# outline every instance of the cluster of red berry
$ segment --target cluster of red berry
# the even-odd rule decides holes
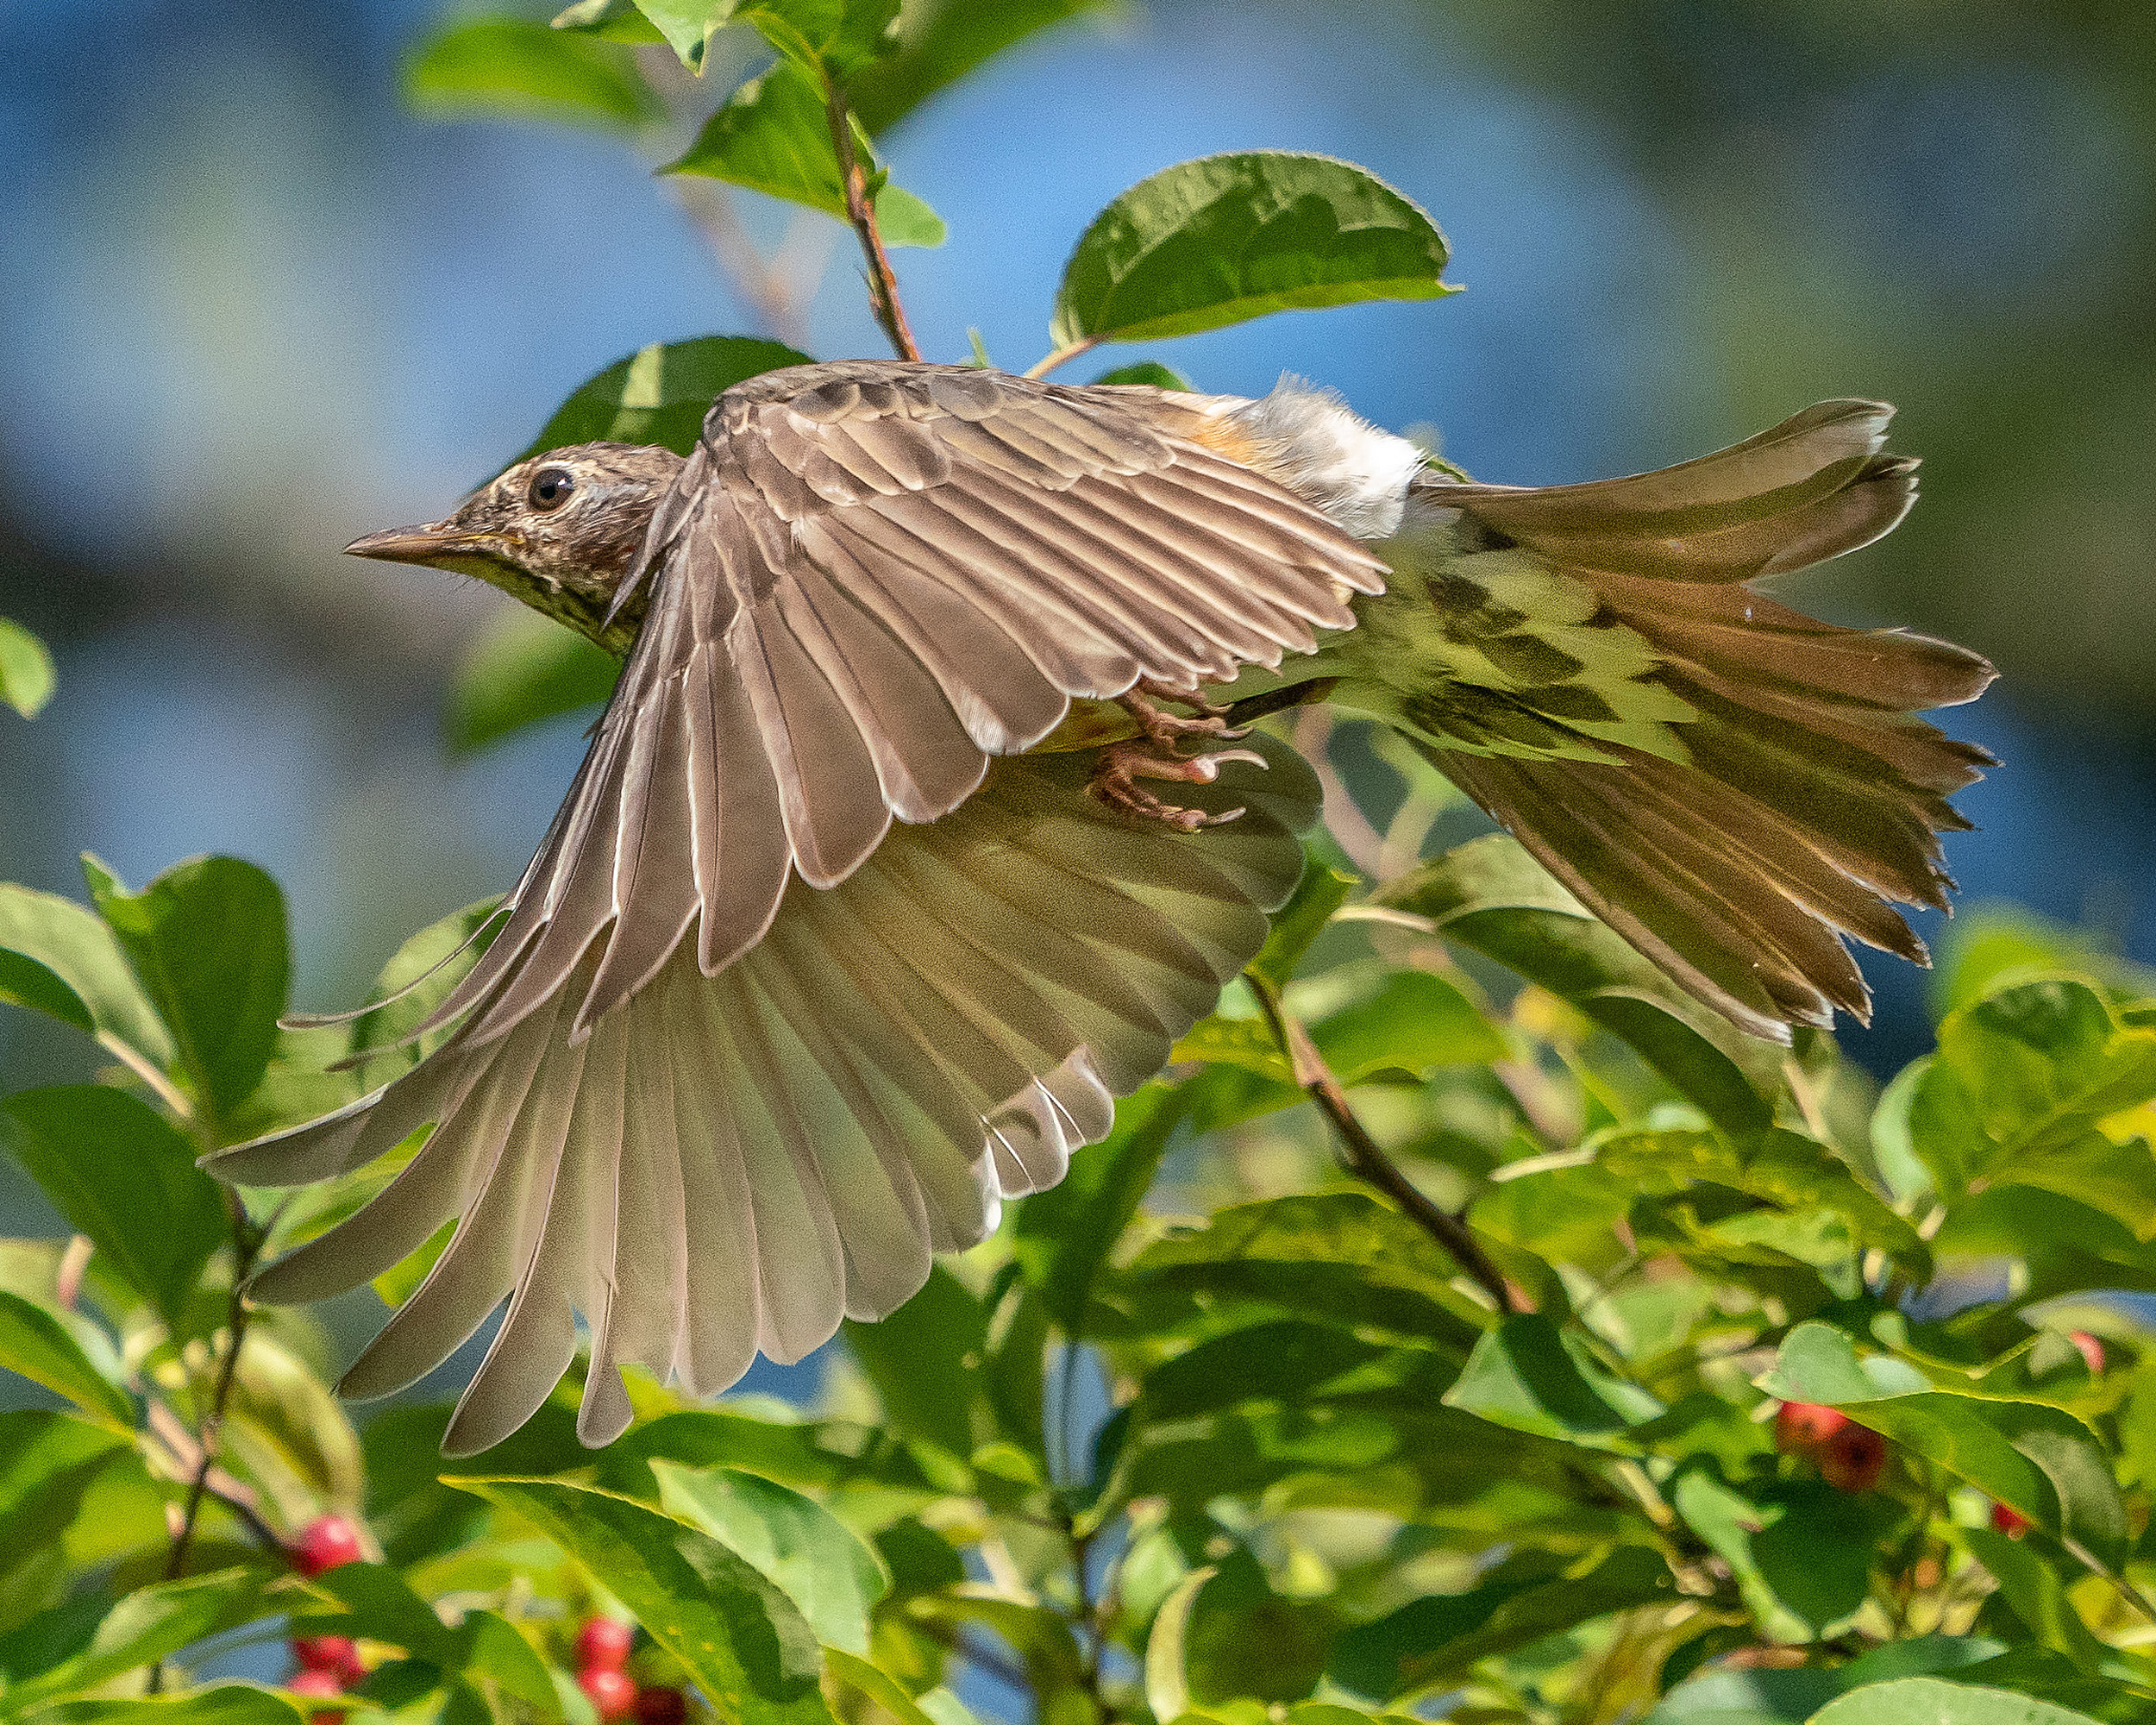
[[[298,1637],[289,1645],[299,1669],[284,1685],[293,1695],[325,1698],[338,1696],[365,1674],[354,1641],[344,1636]],[[360,1560],[364,1555],[357,1531],[345,1517],[332,1514],[317,1517],[303,1530],[286,1552],[294,1567],[309,1577]],[[336,1725],[342,1716],[337,1709],[323,1709],[312,1714],[310,1725]]]
[[[1846,1492],[1860,1493],[1874,1489],[1883,1470],[1887,1457],[1886,1441],[1877,1433],[1852,1422],[1838,1409],[1823,1404],[1792,1402],[1781,1404],[1775,1419],[1777,1448],[1783,1452],[1810,1458],[1828,1484]]]
[[[633,1628],[611,1617],[592,1616],[581,1626],[575,1644],[578,1683],[605,1725],[634,1718],[642,1725],[681,1725],[687,1714],[686,1697],[679,1688],[655,1685],[639,1686],[624,1668],[633,1644]]]

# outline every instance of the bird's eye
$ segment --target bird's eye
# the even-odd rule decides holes
[[[574,478],[566,468],[550,467],[540,470],[533,478],[528,489],[528,499],[532,506],[542,511],[549,511],[560,507],[570,496],[574,487]]]

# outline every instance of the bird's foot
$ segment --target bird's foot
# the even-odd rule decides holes
[[[1225,718],[1229,708],[1209,701],[1195,691],[1184,692],[1146,678],[1124,694],[1118,702],[1135,718],[1147,739],[1172,755],[1179,740],[1190,736],[1216,740],[1234,740],[1247,735],[1247,728],[1230,727]],[[1159,703],[1169,700],[1193,709],[1194,718],[1166,712]]]
[[[1187,757],[1150,738],[1131,738],[1101,748],[1087,788],[1097,799],[1134,816],[1158,820],[1185,832],[1232,821],[1246,812],[1240,806],[1218,813],[1169,804],[1136,783],[1140,777],[1208,785],[1215,781],[1221,768],[1232,762],[1246,762],[1263,768],[1264,757],[1250,750],[1230,749]]]

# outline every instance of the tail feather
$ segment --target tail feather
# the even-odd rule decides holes
[[[1407,722],[1437,763],[1598,913],[1687,988],[1753,1033],[1785,1041],[1793,1025],[1829,1025],[1837,1007],[1865,1019],[1871,999],[1843,936],[1924,963],[1924,947],[1893,906],[1946,906],[1950,889],[1939,836],[1969,825],[1946,799],[1977,778],[1992,757],[1914,717],[1921,710],[1975,699],[1994,674],[1979,656],[1900,630],[1858,630],[1821,622],[1751,591],[1750,580],[1798,569],[1869,543],[1899,522],[1915,496],[1915,462],[1881,452],[1890,409],[1874,403],[1826,402],[1735,448],[1656,474],[1536,490],[1424,481],[1416,489],[1420,506],[1456,511],[1454,574],[1494,549],[1528,554],[1594,609],[1592,626],[1634,646],[1629,683],[1658,689],[1682,717],[1618,733],[1577,729],[1578,688],[1490,679],[1476,698],[1516,712],[1516,722],[1442,728],[1432,718],[1462,710],[1463,654],[1441,648],[1406,676],[1392,668],[1388,716]],[[1449,611],[1479,591],[1425,569],[1395,585],[1439,612],[1439,637],[1454,643],[1494,615]],[[1514,612],[1498,619],[1514,632],[1554,634],[1556,620]],[[1417,699],[1415,681],[1444,686],[1449,699]],[[1404,534],[1395,548],[1412,558],[1417,541]],[[1612,712],[1624,703],[1596,686]]]

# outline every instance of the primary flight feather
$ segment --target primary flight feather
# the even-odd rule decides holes
[[[473,570],[627,657],[579,775],[484,952],[429,1020],[448,1039],[398,1080],[329,1119],[220,1154],[213,1170],[240,1183],[299,1184],[360,1167],[432,1122],[434,1132],[372,1204],[257,1277],[260,1298],[307,1300],[358,1285],[457,1219],[451,1244],[346,1377],[348,1394],[385,1395],[431,1370],[508,1300],[508,1312],[448,1432],[453,1452],[488,1447],[531,1415],[573,1360],[580,1315],[593,1351],[578,1430],[604,1443],[630,1417],[617,1367],[632,1361],[706,1395],[736,1381],[759,1351],[785,1361],[910,1297],[931,1258],[992,1231],[1001,1199],[1051,1185],[1256,951],[1296,879],[1318,791],[1307,768],[1275,742],[1234,749],[1219,701],[1291,686],[1393,724],[1673,981],[1758,1035],[1869,1007],[1843,936],[1921,959],[1894,905],[1945,902],[1938,834],[1963,825],[1946,800],[1986,759],[1910,715],[1978,694],[1990,668],[1945,643],[1814,623],[1747,586],[1858,547],[1892,528],[1914,497],[1914,463],[1882,452],[1888,408],[1828,402],[1719,455],[1634,479],[1539,490],[1462,484],[1323,393],[1289,385],[1260,402],[1137,386],[1067,387],[974,368],[866,361],[777,370],[721,395],[692,454],[602,443],[548,452],[511,469],[445,521],[359,541],[355,552]]]

